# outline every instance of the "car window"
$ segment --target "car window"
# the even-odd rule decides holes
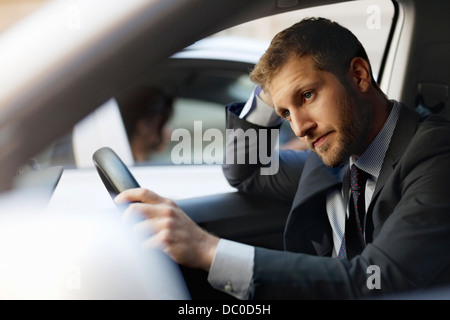
[[[210,129],[218,130],[217,138],[221,139],[220,140],[221,147],[224,143],[225,121],[223,105],[218,103],[202,100],[186,98],[179,98],[174,101],[174,113],[172,119],[168,122],[167,127],[169,131],[167,135],[167,146],[160,152],[156,152],[150,155],[148,162],[156,164],[190,164],[211,163],[211,154],[205,152],[205,148],[210,142],[204,140],[204,132]],[[194,147],[194,141],[198,142]]]
[[[383,56],[388,39],[395,11],[392,1],[388,0],[364,0],[360,1],[352,1],[304,9],[281,14],[252,21],[223,31],[214,36],[237,36],[269,41],[280,31],[307,17],[324,17],[335,21],[348,28],[356,35],[363,45],[367,52],[373,68],[375,75],[379,74],[382,63]]]
[[[384,53],[389,36],[394,10],[390,0],[362,0],[305,9],[260,19],[222,31],[174,56],[169,63],[149,72],[143,81],[147,87],[156,88],[172,99],[170,116],[165,120],[163,125],[155,120],[153,126],[157,124],[161,142],[144,159],[135,157],[132,164],[141,165],[220,164],[223,160],[225,133],[225,115],[224,104],[246,100],[254,88],[249,79],[249,72],[276,33],[306,17],[318,16],[327,17],[340,23],[354,32],[365,47],[371,62],[375,77],[379,77],[383,62]],[[64,159],[62,164],[66,166],[78,166],[75,160],[79,150],[71,144],[71,133],[61,141],[55,144],[44,153],[48,163],[58,164],[57,158]],[[283,124],[280,136],[280,147],[301,149],[305,146],[295,137],[287,124]],[[92,134],[84,134],[94,139],[97,131],[93,130]],[[125,122],[125,128],[129,139],[130,133]],[[110,130],[125,130],[116,126]],[[129,146],[132,153],[133,142]]]

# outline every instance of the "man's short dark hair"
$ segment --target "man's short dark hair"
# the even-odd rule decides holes
[[[342,81],[344,76],[347,72],[353,58],[359,57],[365,60],[370,64],[366,51],[360,42],[352,32],[337,23],[324,18],[307,18],[282,31],[275,36],[267,50],[255,67],[250,76],[253,82],[267,88],[276,72],[286,63],[291,56],[300,58],[309,56],[311,57],[317,69],[331,72],[337,76]],[[375,83],[372,75],[372,83]]]

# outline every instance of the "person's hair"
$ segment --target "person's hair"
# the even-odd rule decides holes
[[[124,124],[128,137],[131,138],[136,130],[136,125],[139,119],[148,119],[149,121],[156,120],[157,132],[161,133],[163,127],[173,113],[173,98],[165,94],[161,90],[151,87],[145,87],[143,88],[135,89],[130,97],[120,101],[119,105]]]
[[[333,73],[342,81],[344,81],[344,77],[347,72],[353,58],[359,57],[365,60],[370,64],[366,51],[360,42],[352,32],[337,23],[324,18],[307,18],[280,32],[273,39],[269,47],[256,65],[250,76],[251,80],[262,87],[267,88],[270,84],[272,78],[283,65],[292,57],[302,58],[303,57],[311,57],[314,64],[317,69],[327,71]],[[372,84],[378,87],[374,80],[371,69]]]

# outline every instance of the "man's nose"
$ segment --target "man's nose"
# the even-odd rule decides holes
[[[291,126],[293,131],[296,136],[301,138],[302,137],[308,136],[311,132],[316,126],[316,124],[306,113],[296,110],[298,111],[291,112]]]

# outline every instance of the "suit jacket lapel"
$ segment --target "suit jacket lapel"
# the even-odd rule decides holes
[[[343,176],[347,167],[347,163],[337,168],[330,168],[324,165],[318,154],[312,153],[308,158],[304,168],[293,204],[294,207],[306,201],[320,192],[328,189],[338,184],[342,183]]]
[[[294,199],[292,208],[286,224],[285,235],[285,246],[286,250],[321,255],[326,255],[330,253],[332,248],[332,240],[331,229],[326,211],[326,197],[327,191],[334,187],[340,187],[342,180],[342,174],[346,171],[347,165],[332,169],[325,166],[322,161],[316,154],[312,153],[305,164],[296,195]]]
[[[366,216],[366,221],[365,234],[367,243],[372,242],[375,225],[373,223],[374,219],[373,216],[373,212],[376,201],[387,181],[393,174],[395,168],[416,131],[421,117],[413,110],[401,104],[400,114],[389,145],[376,185]],[[388,214],[383,212],[380,214]]]
[[[388,149],[380,172],[372,200],[376,198],[380,191],[381,191],[387,180],[391,175],[396,165],[402,156],[405,150],[417,129],[420,117],[415,111],[404,105],[401,106],[399,117]],[[371,204],[373,204],[373,200]]]

